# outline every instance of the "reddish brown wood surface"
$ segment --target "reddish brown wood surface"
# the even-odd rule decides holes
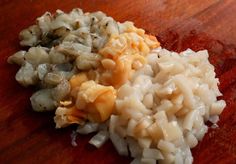
[[[26,89],[17,84],[14,77],[18,67],[7,64],[6,60],[8,56],[20,49],[18,38],[18,33],[24,28],[34,23],[35,18],[41,15],[46,11],[54,12],[58,8],[69,12],[72,8],[79,7],[86,11],[96,11],[100,10],[105,12],[119,21],[131,20],[139,27],[146,29],[150,33],[155,34],[165,48],[172,50],[179,51],[191,48],[195,50],[204,49],[209,49],[211,63],[215,65],[217,74],[221,82],[220,88],[223,93],[223,97],[227,102],[227,106],[222,115],[219,123],[220,127],[216,129],[210,129],[206,136],[193,151],[194,163],[236,163],[236,52],[236,0],[123,0],[116,0],[112,1],[104,0],[69,0],[65,1],[59,0],[1,0],[0,3],[0,111],[0,163],[83,163],[88,164],[99,163],[129,163],[131,159],[118,156],[110,141],[98,150],[89,145],[87,142],[91,136],[79,136],[77,140],[78,146],[73,148],[70,143],[70,135],[73,127],[57,130],[54,129],[53,114],[47,113],[40,114],[32,112],[29,101],[33,88]]]

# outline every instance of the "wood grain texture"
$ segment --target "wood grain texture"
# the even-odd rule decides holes
[[[77,140],[78,146],[73,148],[70,143],[70,135],[74,127],[58,130],[54,129],[53,117],[53,113],[36,113],[31,110],[29,98],[35,88],[23,88],[15,81],[14,77],[17,70],[17,66],[8,65],[6,61],[7,57],[20,49],[18,37],[18,33],[23,29],[34,23],[36,17],[40,16],[46,11],[55,12],[56,9],[61,9],[69,12],[72,8],[79,7],[86,11],[103,11],[117,20],[121,22],[127,20],[135,22],[136,26],[140,27],[157,36],[163,47],[170,50],[181,51],[187,48],[191,48],[195,50],[208,49],[211,63],[216,67],[216,72],[221,82],[220,88],[223,93],[223,98],[227,101],[227,106],[222,115],[219,123],[220,127],[216,129],[209,129],[209,131],[197,147],[192,150],[194,158],[194,163],[204,164],[213,163],[236,163],[236,66],[236,1],[232,0],[144,0],[115,0],[111,1],[105,0],[69,0],[65,1],[59,0],[0,0],[0,32],[1,36],[0,43],[0,163],[87,163],[91,164],[96,163],[129,163],[132,159],[119,156],[110,142],[106,143],[102,148],[98,150],[94,148],[87,143],[91,135],[87,136],[79,136]]]

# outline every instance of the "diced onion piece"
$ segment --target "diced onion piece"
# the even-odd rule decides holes
[[[128,84],[125,84],[123,85],[118,89],[117,96],[118,97],[121,99],[122,99],[131,95],[135,92],[134,88],[132,87]]]
[[[161,138],[163,138],[163,134],[161,129],[157,122],[154,123],[150,126],[147,128],[147,130],[149,134],[152,138],[152,139],[156,141],[157,140]]]
[[[125,137],[127,134],[127,132],[125,128],[120,126],[116,126],[116,131],[121,137]]]
[[[115,128],[119,118],[119,116],[115,115],[111,115],[109,123],[109,130],[111,133],[115,133]]]
[[[156,160],[155,159],[145,158],[141,158],[141,164],[156,164]]]
[[[156,91],[157,96],[161,97],[164,98],[162,97],[167,97],[167,96],[172,94],[175,89],[175,85],[172,84],[166,87],[161,87],[157,90]]]
[[[144,96],[143,103],[146,107],[147,108],[151,108],[153,105],[153,96],[150,92],[149,94],[147,94]]]
[[[162,129],[164,136],[165,140],[169,141],[173,141],[174,140],[182,137],[182,132],[177,122],[176,121],[172,121],[172,122],[164,124],[162,127]]]
[[[216,98],[215,93],[210,90],[208,85],[206,84],[202,84],[197,88],[196,92],[196,96],[197,94],[206,105],[211,105],[215,100],[216,102]]]
[[[99,131],[104,130],[108,130],[109,126],[108,128],[109,124],[107,123],[110,121],[105,122],[100,124],[99,123],[98,129]]]
[[[191,156],[189,156],[185,158],[184,163],[187,164],[192,164],[193,162],[193,157]]]
[[[128,151],[127,144],[125,140],[115,133],[110,132],[110,138],[117,151],[119,155],[126,156],[128,156]]]
[[[129,136],[126,140],[128,144],[129,149],[131,156],[131,157],[135,158],[136,157],[140,157],[142,154],[142,149],[136,140],[130,137]]]
[[[214,115],[209,117],[209,121],[213,123],[214,124],[216,124],[219,120],[219,116],[218,115]]]
[[[151,144],[152,140],[149,138],[138,138],[138,142],[141,147],[144,148],[149,148]]]
[[[172,103],[177,104],[179,105],[183,103],[184,98],[182,94],[177,95],[179,96],[173,96],[171,100]]]
[[[103,131],[98,132],[97,134],[90,139],[89,143],[93,145],[98,148],[100,148],[109,138],[109,134],[108,132],[103,130]]]
[[[90,122],[86,123],[86,124],[82,126],[78,126],[77,130],[75,131],[81,134],[88,134],[94,132],[96,132],[98,129],[98,125],[99,127],[98,123],[95,123]]]
[[[176,149],[174,144],[172,143],[161,139],[158,144],[157,146],[160,150],[171,153],[172,151],[173,153]]]
[[[185,117],[183,123],[183,128],[189,130],[191,130],[194,122],[196,118],[197,114],[198,111],[196,110],[192,110],[194,111],[190,111]]]
[[[195,133],[194,134],[198,140],[202,140],[202,139],[207,131],[208,131],[208,127],[205,125],[203,125],[202,128]]]
[[[135,109],[125,108],[127,109],[123,109],[122,114],[124,118],[129,119],[131,118],[138,121],[144,117],[144,114],[142,112],[138,111]]]
[[[152,120],[148,117],[145,117],[139,121],[134,130],[135,135],[137,135],[141,137],[145,137],[142,135],[146,135],[142,133],[145,131],[146,131],[147,128],[152,124]]]
[[[160,159],[164,159],[163,155],[162,154],[158,149],[148,148],[144,148],[143,151],[143,156],[144,158],[148,158],[157,160]]]
[[[140,158],[134,158],[131,162],[130,164],[140,164],[141,160]]]
[[[196,146],[198,142],[197,138],[190,132],[188,132],[185,139],[186,143],[188,144],[190,148],[192,148]]]
[[[127,130],[127,135],[132,136],[134,136],[134,128],[136,127],[137,123],[138,122],[133,119],[130,119],[128,123]]]
[[[175,159],[174,163],[177,164],[183,164],[184,162],[183,158],[181,154],[182,153],[176,153],[175,158]]]
[[[220,115],[225,107],[226,105],[225,101],[223,100],[219,100],[219,101],[212,103],[210,110],[210,115]]]
[[[167,153],[163,152],[164,159],[159,161],[162,163],[173,163],[175,159],[175,156],[171,153]]]
[[[178,88],[181,90],[184,96],[184,103],[186,106],[187,107],[191,109],[193,109],[195,104],[193,93],[191,89],[188,84],[186,84],[188,81],[186,77],[182,75],[178,74],[180,75],[173,76],[175,77],[173,79]]]
[[[160,125],[167,123],[168,121],[165,111],[158,111],[153,117],[155,118],[156,122]]]
[[[167,111],[171,109],[172,107],[173,109],[173,103],[172,105],[171,101],[167,100],[163,100],[162,102],[161,100],[161,105],[156,108],[157,111]]]

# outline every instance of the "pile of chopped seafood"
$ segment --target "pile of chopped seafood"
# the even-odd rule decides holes
[[[8,58],[9,63],[19,64],[20,68],[16,74],[15,79],[23,86],[36,86],[40,89],[34,93],[30,99],[33,110],[38,112],[55,111],[54,120],[58,129],[73,124],[79,124],[76,133],[85,134],[99,132],[88,142],[99,148],[110,138],[116,149],[120,155],[131,156],[135,159],[130,163],[148,163],[153,164],[157,161],[161,163],[192,163],[193,160],[190,149],[196,146],[198,141],[202,139],[208,128],[204,123],[209,120],[216,124],[225,106],[224,100],[216,100],[221,94],[218,88],[219,81],[215,76],[214,67],[209,63],[207,51],[195,52],[191,50],[187,50],[179,54],[161,48],[155,36],[146,34],[144,30],[136,27],[129,21],[122,23],[116,21],[102,12],[85,13],[80,9],[74,9],[68,13],[58,10],[53,14],[47,12],[36,20],[36,24],[29,27],[19,33],[20,45],[28,47],[28,51],[22,50],[17,52]],[[73,145],[77,144],[73,140]]]

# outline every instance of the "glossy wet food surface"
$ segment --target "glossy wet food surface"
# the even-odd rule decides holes
[[[156,35],[163,48],[179,52],[189,48],[196,50],[208,49],[210,57],[209,60],[215,67],[217,76],[221,81],[220,89],[223,94],[223,98],[228,103],[220,118],[219,128],[210,130],[196,148],[192,151],[195,163],[233,163],[235,160],[235,144],[234,139],[236,131],[235,127],[235,99],[236,87],[235,83],[236,77],[235,72],[236,54],[235,41],[236,35],[234,30],[236,26],[233,13],[236,11],[236,3],[233,1],[209,1],[205,2],[201,1],[183,1],[179,2],[171,1],[148,1],[149,3],[142,1],[137,1],[133,3],[125,1],[107,3],[94,1],[94,3],[85,2],[68,1],[66,4],[59,1],[44,2],[32,1],[24,1],[26,5],[22,5],[22,1],[13,1],[15,2],[2,1],[0,9],[4,16],[0,20],[1,25],[0,29],[2,36],[0,43],[1,62],[1,66],[0,94],[2,98],[0,100],[1,107],[0,122],[1,135],[0,136],[0,161],[11,163],[32,163],[36,161],[43,162],[59,162],[68,163],[73,162],[80,163],[84,162],[93,163],[97,162],[106,163],[122,162],[129,163],[130,159],[119,156],[116,152],[111,143],[105,144],[102,148],[97,150],[87,143],[91,136],[79,136],[77,140],[79,146],[74,148],[70,144],[71,140],[70,135],[73,127],[60,130],[54,130],[55,125],[52,120],[53,114],[45,113],[38,114],[33,112],[30,105],[29,98],[34,90],[34,88],[25,89],[15,82],[14,75],[18,67],[13,67],[6,63],[7,57],[20,50],[17,37],[19,32],[24,28],[34,23],[35,18],[41,15],[48,10],[54,12],[59,8],[69,12],[73,8],[78,7],[82,8],[86,11],[96,11],[100,10],[105,12],[119,21],[132,20],[136,26],[143,28],[151,34]],[[16,6],[19,7],[13,12],[8,12]],[[123,8],[128,9],[120,12]]]

